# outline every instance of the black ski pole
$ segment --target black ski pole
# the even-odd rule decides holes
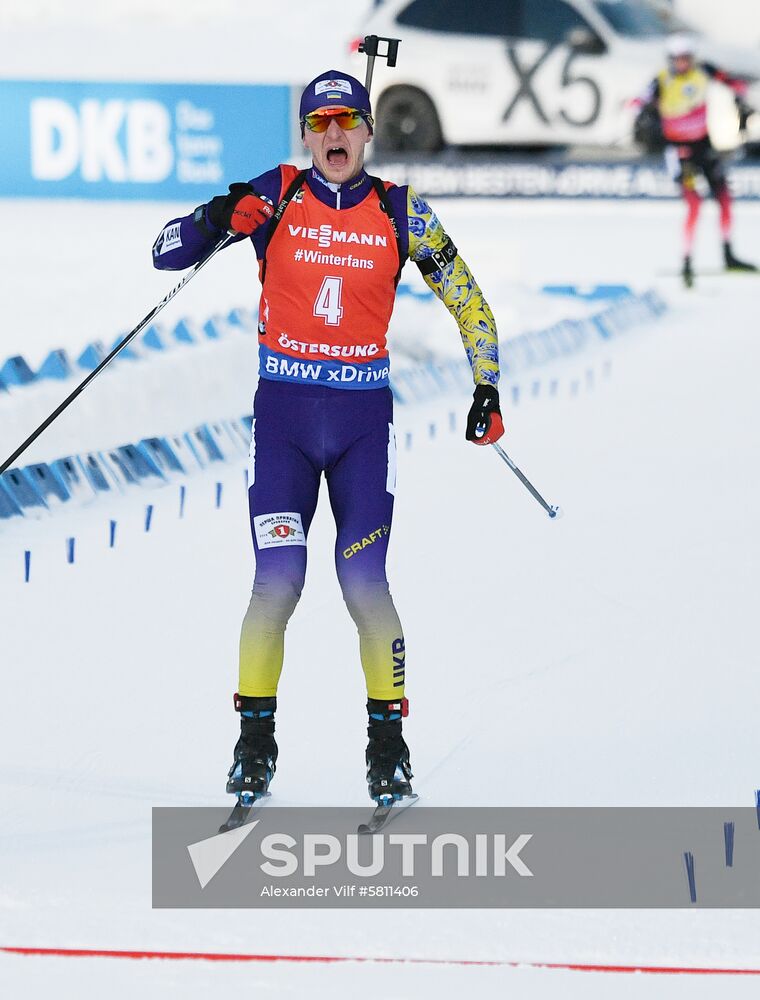
[[[493,443],[492,446],[505,463],[509,466],[518,478],[544,509],[550,518],[555,519],[561,517],[563,512],[559,506],[551,505],[547,503],[504,450],[498,443]]]
[[[235,233],[225,233],[182,279],[140,322],[134,329],[119,342],[116,346],[80,384],[71,393],[0,466],[0,474],[4,473],[43,432],[59,416],[135,337],[139,335],[156,315],[161,311],[210,259],[234,237]]]

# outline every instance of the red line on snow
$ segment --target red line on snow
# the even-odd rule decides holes
[[[175,952],[113,950],[61,948],[0,947],[0,953],[34,956],[44,956],[78,958],[152,959],[182,961],[249,962],[343,963],[354,962],[388,964],[415,964],[428,965],[526,968],[611,973],[643,973],[665,975],[760,975],[760,968],[716,968],[568,963],[536,962],[524,962],[505,960],[471,960],[354,956],[333,956]]]

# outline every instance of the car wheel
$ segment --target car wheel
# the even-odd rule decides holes
[[[433,152],[439,150],[443,143],[440,123],[435,107],[430,99],[423,91],[407,86],[399,86],[388,89],[382,96],[378,104],[375,140],[379,152]]]

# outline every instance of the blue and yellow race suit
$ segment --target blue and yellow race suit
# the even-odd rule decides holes
[[[343,185],[331,184],[312,166],[269,243],[266,224],[251,237],[264,281],[260,312],[260,379],[254,403],[254,423],[249,476],[249,503],[256,562],[255,583],[241,633],[239,694],[267,698],[275,695],[283,661],[285,627],[298,601],[305,577],[307,536],[316,505],[321,475],[325,475],[337,530],[335,561],[343,596],[359,632],[361,660],[370,699],[403,698],[405,677],[405,642],[385,574],[396,481],[395,439],[383,328],[367,339],[365,327],[377,326],[377,289],[368,284],[375,274],[390,299],[382,311],[389,320],[395,288],[394,274],[408,258],[421,266],[427,284],[455,318],[476,384],[497,385],[499,374],[497,335],[493,315],[475,279],[430,206],[409,187],[385,185],[396,241],[388,238],[388,220],[372,180],[365,171]],[[219,237],[201,205],[194,213],[167,223],[152,248],[156,268],[183,269],[198,261]],[[255,191],[278,205],[295,168],[283,164],[250,181]],[[296,295],[299,280],[318,290],[316,296]],[[307,332],[315,328],[315,317],[324,322],[324,332],[316,339]],[[282,296],[290,299],[289,311],[276,309]]]

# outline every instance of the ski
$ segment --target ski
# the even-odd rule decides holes
[[[399,814],[415,804],[420,799],[416,792],[388,803],[378,803],[368,823],[359,825],[357,832],[360,835],[372,834],[380,832],[392,822]]]
[[[241,793],[227,820],[219,828],[218,833],[225,833],[238,828],[249,822],[257,806],[262,807],[265,803],[272,793],[267,792],[263,795],[254,797],[247,793]]]

